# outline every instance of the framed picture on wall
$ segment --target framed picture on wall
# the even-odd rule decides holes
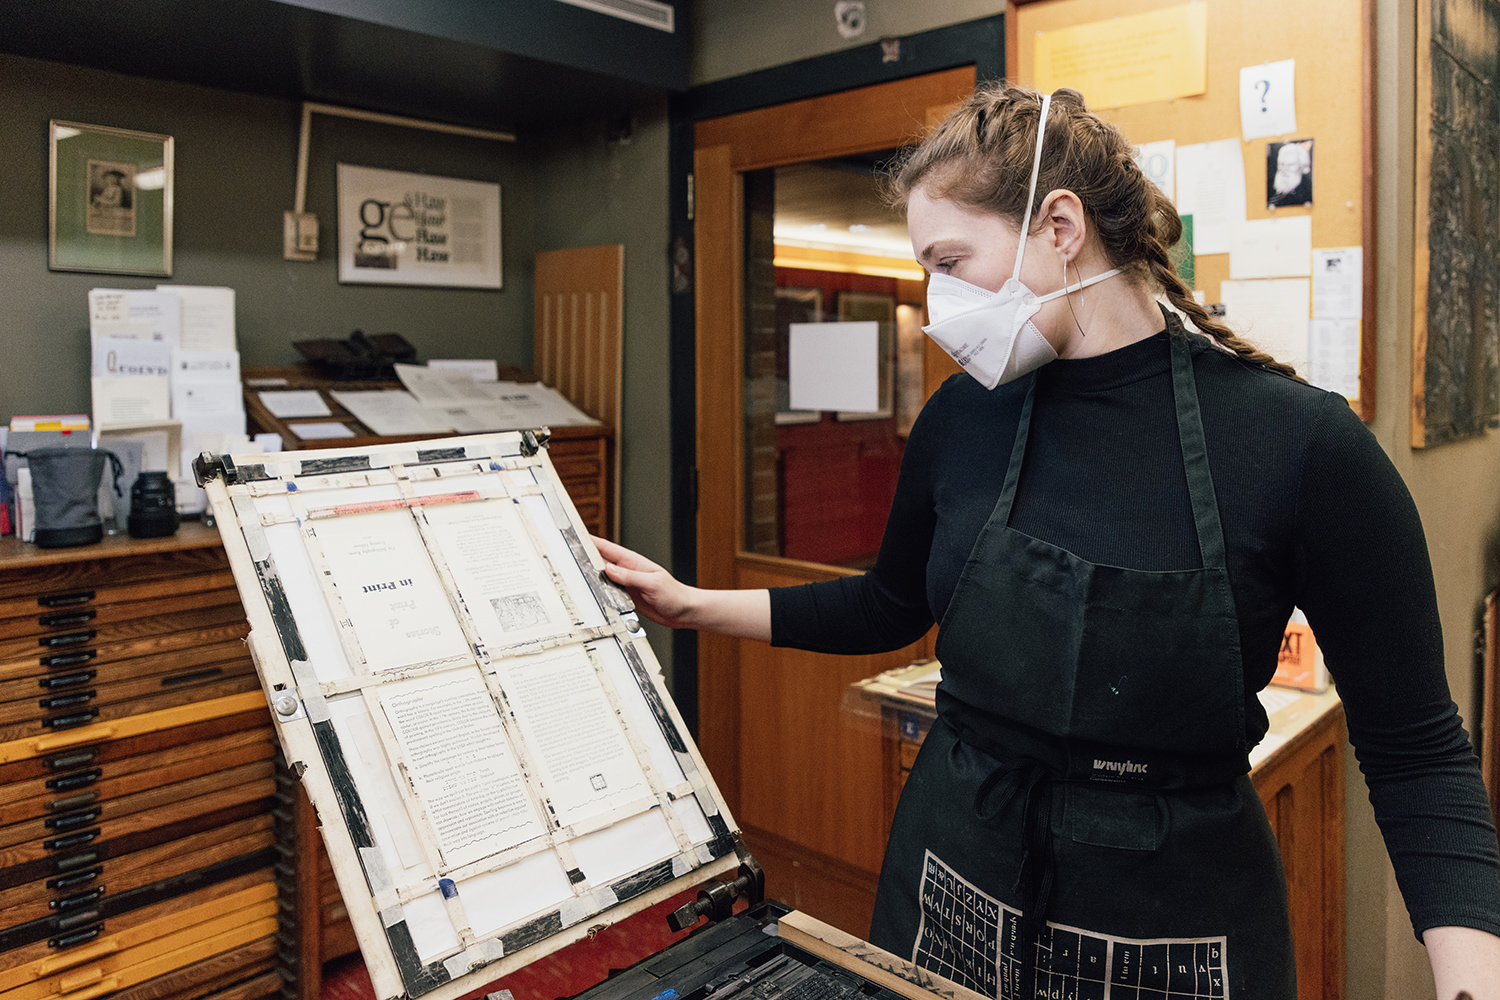
[[[173,186],[173,140],[172,136],[55,120],[49,122],[49,269],[57,270],[168,277],[172,274]]]
[[[870,412],[838,411],[837,418],[842,421],[891,419],[894,415],[896,297],[892,293],[839,292],[838,301],[838,319],[842,321],[878,323],[880,360],[879,375],[878,409]]]
[[[822,410],[795,410],[790,407],[789,330],[792,323],[823,323],[823,290],[819,288],[777,287],[776,291],[777,356],[775,424],[779,425],[815,423],[822,419]]]
[[[337,164],[339,281],[345,283],[463,287],[499,289],[502,285],[500,214],[501,196],[499,184]]]

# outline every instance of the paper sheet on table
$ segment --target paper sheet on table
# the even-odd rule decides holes
[[[1291,364],[1300,372],[1306,371],[1308,356],[1310,280],[1306,278],[1280,278],[1243,281],[1227,280],[1221,283],[1221,299],[1226,308],[1225,322],[1235,331],[1281,361]]]
[[[1359,398],[1359,375],[1361,352],[1361,321],[1353,319],[1311,319],[1309,323],[1309,359],[1304,375],[1313,385],[1338,393],[1351,400]]]
[[[493,359],[430,359],[427,363],[427,368],[446,372],[466,374],[475,381],[493,382],[498,380],[498,362]]]
[[[156,290],[175,296],[180,304],[180,329],[179,346],[186,349],[201,350],[232,350],[236,347],[235,290],[227,287],[182,285],[158,285]]]
[[[387,390],[351,391],[333,390],[330,395],[357,419],[377,435],[386,436],[399,436],[429,433],[447,433],[450,429],[445,420],[440,419],[431,411],[422,407],[411,394],[402,390]]]
[[[1210,143],[1179,145],[1176,149],[1175,180],[1177,194],[1176,203],[1179,214],[1194,216],[1194,248],[1197,256],[1230,252],[1232,226],[1246,219],[1246,198],[1244,164],[1239,138],[1231,138]]]
[[[1295,108],[1295,60],[1289,59],[1254,66],[1242,67],[1240,71],[1240,109],[1242,125],[1242,136],[1245,141],[1291,133],[1297,130]]]
[[[877,322],[790,323],[788,356],[790,407],[795,410],[873,412],[879,410],[879,335]]]
[[[1312,316],[1316,319],[1362,319],[1363,291],[1362,247],[1314,249],[1312,276]]]
[[[91,378],[91,390],[94,422],[97,427],[104,428],[112,425],[156,422],[170,420],[170,402],[169,379],[164,375],[120,378]]]
[[[1309,276],[1312,272],[1311,215],[1302,215],[1241,222],[1231,229],[1230,276],[1234,280],[1264,278]]]
[[[346,438],[352,438],[356,436],[352,430],[345,424],[335,421],[320,421],[288,425],[291,430],[296,437],[303,440],[324,440]]]
[[[507,409],[509,416],[507,425],[496,429],[519,429],[543,426],[572,426],[595,425],[600,422],[582,411],[559,392],[540,383],[499,382],[475,384],[489,401]]]
[[[1134,159],[1148,179],[1155,183],[1167,197],[1175,200],[1175,154],[1176,144],[1174,140],[1164,140],[1141,144],[1135,148]]]
[[[175,296],[156,291],[97,288],[88,291],[91,336],[158,341],[177,347],[179,341],[180,319],[180,304]]]
[[[330,416],[331,412],[317,390],[292,390],[290,391],[263,391],[258,394],[261,402],[273,416],[283,419],[289,418]]]
[[[98,378],[168,377],[172,369],[172,347],[167,342],[121,338],[93,338],[91,345],[91,376]]]
[[[394,367],[398,377],[409,392],[424,406],[453,406],[471,402],[483,401],[485,397],[479,390],[474,379],[466,373],[397,363]]]

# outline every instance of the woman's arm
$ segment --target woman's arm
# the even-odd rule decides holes
[[[693,628],[764,641],[771,640],[770,596],[768,590],[706,590],[682,584],[663,568],[635,552],[605,539],[594,537],[593,541],[606,561],[605,571],[608,578],[629,593],[639,612],[652,621],[673,628]]]
[[[1482,930],[1458,926],[1431,927],[1422,935],[1433,968],[1437,1000],[1453,1000],[1465,994],[1472,1000],[1500,1000],[1500,937]]]

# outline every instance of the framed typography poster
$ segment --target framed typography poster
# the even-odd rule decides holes
[[[339,164],[337,168],[338,204],[339,281],[343,283],[443,286],[500,289],[502,285],[500,216],[501,192],[498,184]]]

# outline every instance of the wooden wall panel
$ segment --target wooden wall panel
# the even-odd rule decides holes
[[[622,404],[624,245],[607,245],[540,252],[535,259],[534,371],[543,383],[555,389],[589,415],[609,425],[614,430],[612,490],[614,496],[608,531],[618,537]]]

